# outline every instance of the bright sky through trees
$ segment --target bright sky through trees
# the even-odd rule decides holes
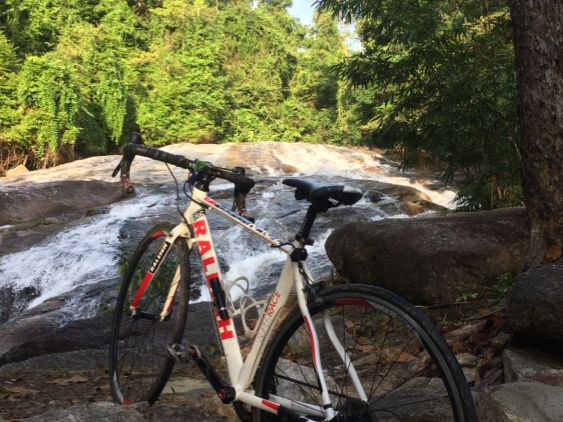
[[[312,26],[315,9],[313,0],[293,0],[292,6],[287,9],[290,15],[298,19],[303,24]],[[342,23],[339,24],[339,28],[345,39],[346,44],[350,50],[355,51],[361,50],[361,44],[355,33],[355,29],[354,25],[346,25]]]
[[[304,24],[311,25],[312,23],[314,8],[312,4],[312,1],[308,0],[294,0],[292,6],[288,10],[291,15],[297,18]]]

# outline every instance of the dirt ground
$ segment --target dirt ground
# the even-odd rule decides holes
[[[108,354],[107,347],[97,349],[90,349],[38,356],[24,361],[0,366],[0,422],[17,422],[58,409],[66,409],[74,405],[98,402],[111,402],[107,368]],[[503,304],[489,299],[482,299],[466,304],[457,304],[453,307],[422,309],[436,321],[441,321],[442,330],[450,346],[458,357],[470,355],[475,357],[471,368],[463,368],[469,381],[474,385],[488,386],[502,382],[503,374],[497,359],[508,339],[502,332],[503,318]],[[159,401],[150,410],[145,420],[175,422],[190,420],[204,421],[238,421],[231,406],[222,405],[194,363],[186,365],[177,365]]]
[[[83,351],[41,356],[19,363],[6,365],[0,368],[0,420],[7,422],[20,422],[26,418],[43,414],[48,411],[68,408],[76,404],[111,401],[107,370],[105,364],[106,350],[85,350]],[[197,368],[190,366],[176,367],[172,376],[160,399],[151,411],[152,417],[147,419],[174,421],[193,420],[195,415],[199,421],[237,421],[235,414],[229,406],[222,405]],[[163,419],[154,417],[156,411]]]

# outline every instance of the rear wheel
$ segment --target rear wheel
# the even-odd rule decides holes
[[[130,308],[158,253],[171,229],[170,225],[162,224],[154,227],[147,233],[135,252],[123,277],[121,286],[114,313],[110,351],[110,383],[113,399],[120,404],[128,404],[141,401],[147,401],[152,404],[157,400],[171,373],[174,362],[167,350],[168,343],[181,341],[185,327],[189,294],[188,287],[189,269],[188,250],[185,240],[180,238],[170,247],[165,258],[151,280],[149,286],[141,297],[134,316]],[[170,316],[161,321],[160,316],[173,280],[179,278],[179,287],[173,300]]]
[[[318,334],[321,362],[332,405],[339,421],[476,421],[474,408],[468,385],[455,357],[430,321],[417,309],[395,294],[373,286],[359,285],[347,285],[330,288],[309,303],[312,321]],[[269,347],[256,377],[256,394],[271,399],[316,420],[324,420],[321,391],[312,359],[310,338],[302,315],[297,311],[283,322]],[[255,411],[256,421],[278,420],[270,413]]]

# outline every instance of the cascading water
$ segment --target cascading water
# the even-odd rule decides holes
[[[32,307],[41,303],[48,299],[69,291],[84,284],[94,284],[104,280],[114,278],[117,272],[116,262],[116,251],[119,244],[119,229],[124,220],[136,218],[146,213],[147,207],[158,202],[158,195],[148,195],[131,202],[119,203],[109,208],[107,213],[82,220],[78,225],[73,225],[60,233],[46,240],[26,251],[10,254],[0,258],[0,272],[4,284],[16,290],[32,287],[38,294],[27,306]]]
[[[27,250],[0,257],[0,288],[10,288],[16,291],[30,288],[36,292],[26,306],[31,307],[77,288],[93,286],[109,280],[114,284],[118,282],[124,238],[130,253],[144,230],[157,221],[178,221],[173,183],[166,170],[146,160],[137,160],[132,171],[133,178],[143,182],[136,197],[104,208],[104,212],[69,224],[65,229]],[[183,145],[169,146],[170,151],[188,156],[208,159],[220,163],[234,161],[249,168],[258,183],[248,199],[249,213],[255,217],[257,225],[281,240],[290,240],[298,229],[305,212],[306,204],[294,200],[292,189],[280,183],[281,178],[290,176],[287,169],[316,181],[357,185],[364,189],[378,191],[380,185],[389,184],[408,187],[429,196],[434,203],[451,206],[453,191],[433,191],[420,182],[399,174],[376,153],[319,145],[273,144],[250,144],[246,151],[242,146],[212,146],[206,151],[203,146]],[[250,279],[251,287],[260,294],[266,292],[276,280],[286,256],[281,252],[270,248],[245,232],[240,227],[228,225],[217,217],[210,216],[210,223],[214,230],[216,246],[222,261],[224,279],[231,281],[242,275]],[[376,204],[365,198],[352,207],[339,207],[319,216],[313,232],[316,243],[309,250],[309,262],[315,276],[323,275],[329,268],[329,264],[324,256],[324,242],[335,226],[345,222],[407,217],[396,208],[379,206],[397,203],[397,199],[387,190]],[[74,318],[81,318],[95,313],[96,297],[84,302],[75,298],[66,302],[67,314]],[[211,196],[220,201],[230,201],[232,186],[221,181],[213,183]],[[100,179],[107,178],[108,168],[115,164],[106,158],[109,163],[88,177]],[[53,169],[52,173],[61,178],[61,170]],[[83,163],[76,162],[80,169],[86,168]],[[265,158],[256,157],[261,153]]]

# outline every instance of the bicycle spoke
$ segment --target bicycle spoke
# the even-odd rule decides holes
[[[276,377],[278,377],[299,385],[305,386],[318,390],[319,392],[321,391],[320,387],[297,380],[286,375],[286,376],[281,375],[276,373]],[[336,391],[330,389],[328,390],[329,394],[336,396],[340,398],[350,399],[354,399],[351,397]]]
[[[307,377],[304,372],[302,368],[302,365],[297,362],[294,362],[294,364],[299,370],[303,379],[303,380],[307,381]],[[304,395],[309,395],[309,397],[313,400],[315,400],[317,405],[321,406],[321,405],[317,398],[311,395],[304,390],[300,387],[301,391]],[[295,353],[290,343],[288,346],[290,355],[294,355]],[[317,385],[316,390],[317,388],[320,392],[320,386]],[[283,370],[279,367],[278,365],[278,370]],[[305,384],[298,383],[298,385],[303,385]]]

